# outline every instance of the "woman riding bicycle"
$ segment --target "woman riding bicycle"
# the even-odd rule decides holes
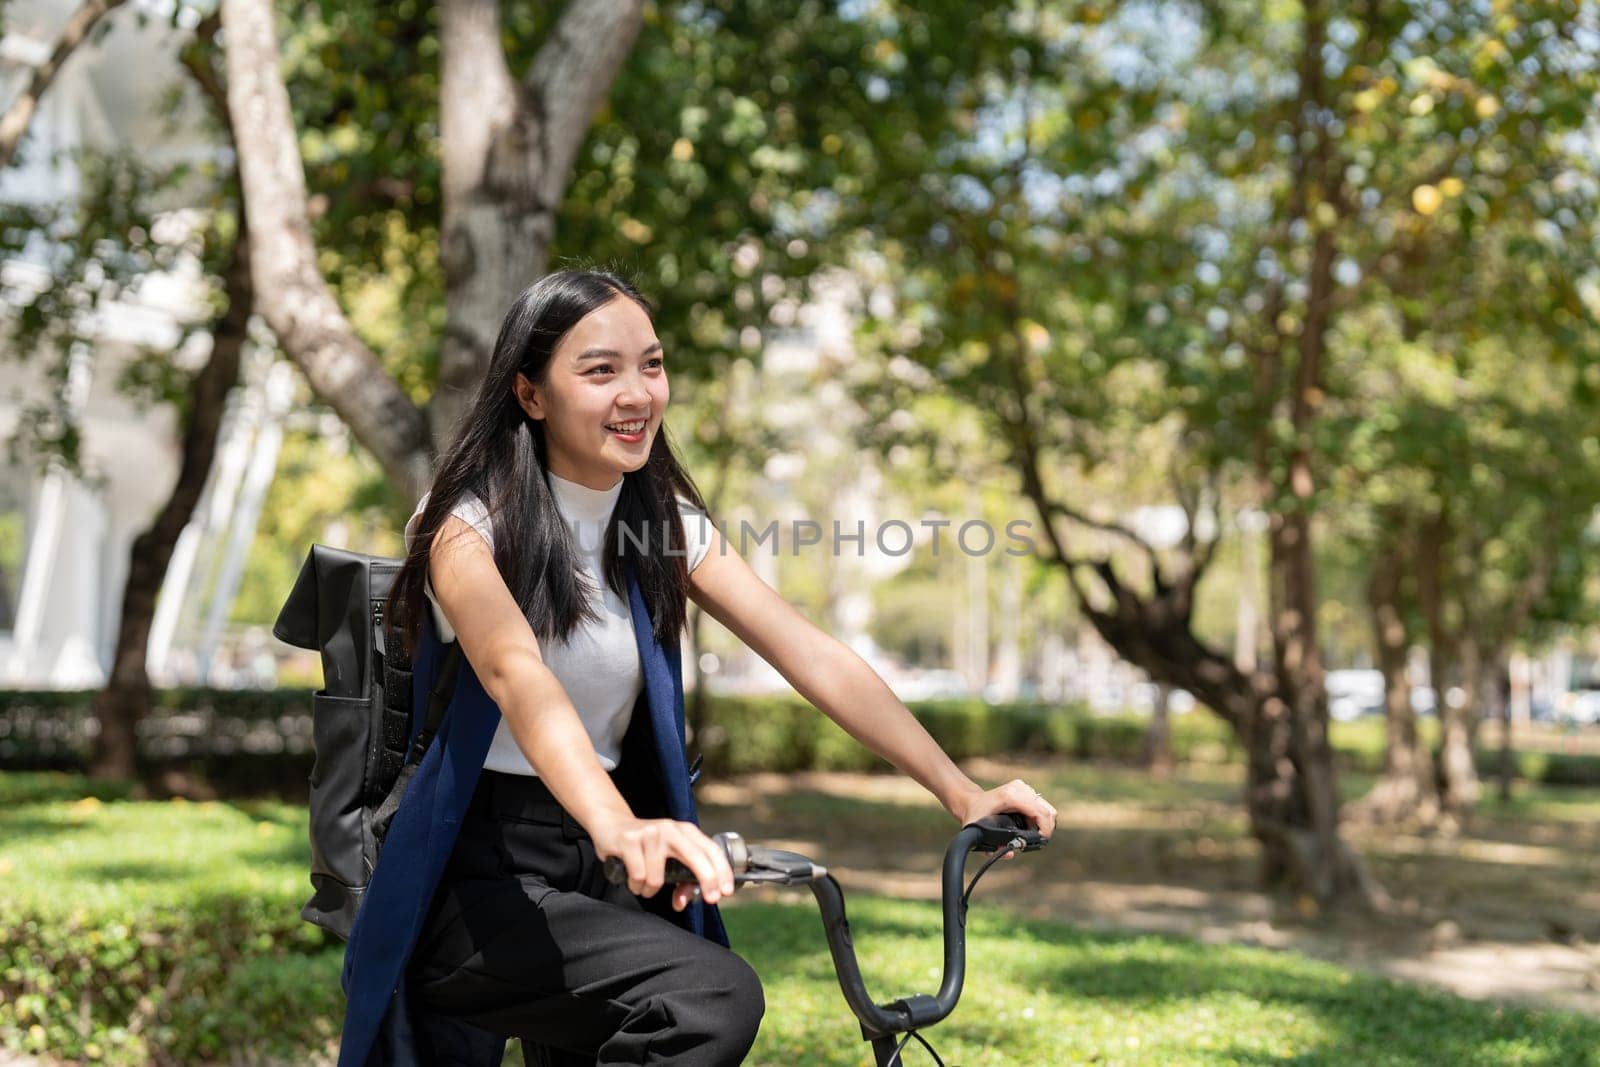
[[[1048,836],[1056,810],[1020,780],[986,791],[956,767],[864,660],[806,620],[725,546],[662,431],[669,394],[667,363],[646,303],[628,282],[607,272],[569,271],[546,276],[521,294],[504,320],[486,377],[406,529],[408,557],[394,585],[388,618],[409,651],[457,640],[465,658],[448,719],[486,708],[492,717],[475,743],[464,725],[442,733],[437,793],[407,794],[405,806],[433,809],[433,822],[415,812],[398,815],[346,954],[346,989],[351,993],[340,1063],[496,1063],[509,1036],[546,1050],[547,1063],[738,1064],[752,1045],[764,1007],[759,979],[727,945],[714,905],[735,888],[727,857],[694,823],[683,751],[678,645],[689,596],[783,674],[796,690],[866,746],[924,785],[961,824],[1004,810],[1023,812]],[[667,859],[681,860],[698,880],[661,895]],[[612,856],[627,867],[626,887],[607,883],[601,867]],[[361,917],[402,916],[394,929],[363,929]],[[453,789],[463,810],[445,812]]]

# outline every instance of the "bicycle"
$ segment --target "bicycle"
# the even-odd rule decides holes
[[[876,1067],[891,1067],[902,1062],[902,1052],[912,1039],[917,1040],[940,1067],[945,1063],[920,1031],[949,1017],[960,998],[965,978],[966,915],[970,898],[979,879],[997,862],[1012,853],[1036,851],[1048,841],[1016,814],[1005,813],[962,827],[948,845],[942,866],[943,972],[937,994],[913,994],[880,1005],[871,999],[861,975],[843,899],[843,889],[824,866],[799,853],[746,844],[738,833],[719,833],[713,837],[726,851],[737,884],[808,886],[818,902],[834,966],[845,999],[860,1024],[864,1040],[871,1045]],[[666,882],[694,882],[693,874],[676,860],[667,861]],[[973,851],[993,854],[963,888],[967,858]],[[626,884],[626,869],[615,856],[605,862],[606,877],[617,884]]]

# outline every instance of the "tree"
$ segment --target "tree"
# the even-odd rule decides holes
[[[222,235],[210,242],[223,248],[221,311],[210,325],[211,351],[205,365],[190,379],[182,408],[184,421],[179,476],[150,526],[134,539],[121,606],[117,636],[107,683],[94,699],[93,713],[99,726],[90,772],[92,776],[127,779],[137,775],[136,729],[150,707],[147,649],[158,596],[181,533],[192,517],[215,458],[227,396],[239,380],[241,354],[248,338],[254,293],[250,274],[248,225],[242,212],[237,213],[231,240]],[[217,25],[213,19],[202,27],[202,42],[184,56],[185,65],[220,121],[227,125],[226,100],[206,44]],[[238,184],[236,173],[225,184]]]
[[[348,321],[318,269],[308,215],[304,173],[287,94],[278,67],[278,49],[270,0],[229,0],[221,5],[228,102],[246,212],[252,220],[251,269],[259,310],[285,350],[305,373],[317,395],[335,409],[360,442],[379,459],[396,483],[419,496],[429,471],[433,446],[424,415],[388,374]]]
[[[427,7],[331,5],[310,0],[296,5],[288,74],[294,82],[292,129],[307,130],[307,182],[296,191],[292,166],[277,176],[290,195],[278,197],[267,261],[269,317],[290,340],[313,384],[386,464],[396,484],[390,494],[409,509],[433,446],[419,405],[433,390],[440,348],[436,332],[447,324],[440,250],[440,153],[426,140],[440,110],[439,32]],[[786,30],[791,54],[803,55],[795,14],[763,5],[757,9],[648,11],[650,52],[644,71],[627,85],[621,110],[635,122],[606,121],[584,149],[585,192],[558,204],[574,245],[596,260],[629,266],[642,234],[666,234],[669,247],[647,263],[646,286],[664,298],[658,326],[691,377],[714,373],[747,354],[772,302],[807,265],[806,253],[783,236],[778,216],[806,129],[805,109],[786,108],[760,63],[728,61],[737,54],[753,58],[761,40]],[[216,324],[216,358],[193,384],[183,476],[150,534],[136,545],[110,685],[102,695],[101,770],[131,769],[133,731],[148,697],[141,650],[166,560],[208,468],[221,397],[244,315],[226,311]],[[584,35],[594,29],[591,10],[574,6],[567,24],[543,13],[515,12],[509,60],[554,85],[563,107],[572,102],[569,51],[528,47],[559,33]],[[79,256],[61,268],[72,278],[30,303],[22,316],[48,344],[26,346],[67,351],[73,307],[114,294],[117,286],[83,287],[93,259]],[[74,424],[48,405],[24,420],[24,434],[71,465],[77,444]],[[13,114],[31,109],[70,50],[114,4],[95,4],[81,11]],[[559,135],[533,154],[540,165],[574,151],[568,126],[587,128],[586,115],[544,118]],[[84,252],[119,226],[124,234],[149,230],[113,211],[85,210],[98,225],[78,242]],[[152,352],[139,366],[147,386],[160,382],[174,400],[188,381]],[[196,78],[221,16],[204,17],[189,67]],[[376,290],[395,294],[397,314],[376,322],[368,310]],[[724,433],[703,443],[726,458],[741,455],[741,443]],[[30,216],[9,232],[20,241],[57,224]],[[211,252],[227,254],[226,204]],[[265,127],[248,130],[256,161]],[[203,88],[221,94],[222,77],[208,73]],[[109,264],[143,263],[138,254],[118,255]],[[477,116],[457,109],[469,135]],[[229,271],[238,299],[245,279]],[[221,142],[232,146],[233,131],[223,123]],[[124,194],[111,207],[143,203]],[[102,192],[126,193],[108,178]],[[502,148],[514,132],[498,129]]]
[[[1049,557],[1076,592],[1086,618],[1112,647],[1161,683],[1189,690],[1236,728],[1249,754],[1248,808],[1263,851],[1265,881],[1331,904],[1361,886],[1361,869],[1340,836],[1315,628],[1316,590],[1310,526],[1310,445],[1326,335],[1325,320],[1290,324],[1285,293],[1247,339],[1255,368],[1243,379],[1229,362],[1213,369],[1200,362],[1204,326],[1181,318],[1196,302],[1176,280],[1205,261],[1196,248],[1193,198],[1174,195],[1196,179],[1192,166],[1164,183],[1160,173],[1173,164],[1170,131],[1183,129],[1186,111],[1161,90],[1154,65],[1129,77],[1108,67],[1093,12],[1081,22],[1053,8],[1029,18],[1001,11],[978,23],[902,35],[933,52],[939,33],[960,33],[987,62],[941,81],[953,121],[913,102],[884,121],[890,140],[873,144],[881,169],[928,200],[925,210],[897,202],[860,222],[879,236],[903,297],[888,343],[936,368],[946,385],[987,413],[1040,519]],[[1192,630],[1195,589],[1214,557],[1217,540],[1200,538],[1200,513],[1217,507],[1223,465],[1248,473],[1254,499],[1271,518],[1274,663],[1249,675]],[[1128,525],[1068,503],[1051,463],[1095,467],[1146,414],[1190,444],[1174,453],[1169,477],[1192,518],[1180,545],[1164,554]],[[1261,241],[1272,256],[1304,255],[1313,294],[1306,304],[1321,313],[1333,266],[1325,238],[1308,249],[1289,249],[1289,234],[1301,231],[1333,169],[1321,118],[1327,89],[1315,61],[1324,44],[1321,14],[1312,11],[1298,36],[1303,78],[1294,98],[1261,100],[1251,122],[1282,125],[1295,146]],[[1202,392],[1213,405],[1222,391],[1249,396],[1260,417],[1247,424],[1243,447],[1227,453],[1185,398]],[[910,54],[902,69],[924,71],[931,57]]]
[[[1418,236],[1437,224],[1441,205],[1458,205],[1463,224],[1494,231],[1489,244],[1514,248],[1530,207],[1555,208],[1560,134],[1581,127],[1595,65],[1573,42],[1569,4],[1527,5],[1514,13],[1393,3],[1342,11],[1309,2],[1262,11],[1258,5],[1131,5],[1107,23],[1098,10],[1043,4],[958,21],[937,6],[885,26],[876,123],[861,123],[857,143],[871,181],[839,214],[869,241],[897,303],[876,329],[883,348],[914,357],[990,419],[1043,523],[1052,557],[1102,637],[1156,679],[1191,691],[1235,728],[1248,754],[1247,808],[1263,853],[1265,880],[1325,904],[1373,895],[1359,863],[1341,837],[1321,657],[1317,547],[1332,492],[1348,460],[1330,402],[1351,388],[1351,322],[1389,303],[1405,308],[1421,262]],[[1193,626],[1196,591],[1214,559],[1221,501],[1244,502],[1269,516],[1271,663],[1241,670]],[[1173,494],[1191,516],[1181,543],[1163,551],[1118,517],[1125,505],[1072,500],[1073,486],[1152,427],[1169,435]],[[1509,260],[1539,280],[1550,340],[1581,350],[1594,313],[1574,297],[1588,230],[1577,224],[1550,241],[1549,261]],[[1495,278],[1478,245],[1451,262],[1440,286],[1470,274],[1481,290]],[[1479,334],[1513,329],[1503,314],[1479,307],[1469,317]],[[954,35],[963,40],[959,69],[942,60]]]

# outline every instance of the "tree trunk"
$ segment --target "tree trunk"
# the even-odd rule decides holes
[[[1428,517],[1418,542],[1418,596],[1429,631],[1429,670],[1441,735],[1436,757],[1441,812],[1455,820],[1475,803],[1480,787],[1473,759],[1473,695],[1479,680],[1479,660],[1477,644],[1464,636],[1466,619],[1453,620],[1450,614],[1449,552],[1456,532],[1448,515],[1441,512]],[[1453,700],[1449,696],[1459,675],[1461,698]]]
[[[1431,771],[1431,761],[1419,740],[1415,713],[1411,705],[1406,663],[1410,641],[1400,605],[1401,579],[1400,565],[1392,552],[1378,552],[1366,588],[1372,617],[1375,657],[1385,682],[1385,749],[1383,774],[1360,806],[1366,815],[1380,822],[1431,821],[1438,812]]]
[[[1144,752],[1144,761],[1147,770],[1154,775],[1161,777],[1169,776],[1174,768],[1171,744],[1170,707],[1172,686],[1158,682],[1150,726],[1147,731]]]
[[[1191,621],[1193,573],[1175,585],[1157,577],[1153,594],[1141,595],[1122,585],[1108,561],[1089,564],[1110,592],[1110,605],[1101,609],[1086,594],[1069,561],[1066,565],[1087,618],[1106,642],[1124,658],[1163,684],[1185,689],[1231,725],[1247,754],[1246,804],[1252,834],[1262,849],[1262,887],[1292,895],[1325,909],[1348,903],[1374,905],[1384,898],[1359,859],[1339,835],[1331,749],[1315,742],[1311,731],[1295,728],[1293,699],[1307,700],[1306,694],[1285,694],[1275,674],[1241,672],[1227,655],[1206,645],[1193,635]],[[1328,811],[1334,812],[1331,835],[1328,828]]]
[[[520,85],[508,72],[495,0],[446,0],[441,14],[441,128],[444,212],[441,240],[447,310],[436,399],[424,415],[354,332],[318,272],[307,215],[303,168],[282,79],[270,0],[223,0],[229,100],[244,186],[256,227],[253,262],[260,311],[321,399],[330,405],[402,492],[415,499],[429,482],[434,448],[445,444],[487,367],[501,320],[515,296],[545,269],[555,222],[584,135],[638,34],[643,0],[592,0],[568,4]]]
[[[1513,710],[1511,669],[1509,663],[1503,677],[1504,685],[1501,691],[1499,703],[1500,743],[1497,765],[1499,799],[1503,802],[1511,801],[1515,771],[1514,737],[1515,717]]]
[[[133,540],[116,644],[108,683],[94,700],[93,713],[99,726],[90,767],[91,777],[130,779],[137,774],[136,727],[149,710],[150,692],[146,657],[157,598],[179,536],[192,517],[213,462],[228,393],[236,385],[253,302],[247,231],[242,214],[239,232],[224,275],[226,310],[212,329],[212,351],[207,363],[191,382],[180,469],[175,486],[150,527]]]
[[[1318,906],[1327,907],[1354,897],[1374,897],[1363,868],[1340,835],[1340,802],[1329,734],[1329,718],[1317,623],[1318,595],[1311,519],[1316,503],[1316,432],[1325,396],[1323,369],[1332,321],[1338,246],[1335,225],[1346,206],[1343,165],[1332,134],[1333,112],[1324,59],[1328,15],[1320,3],[1304,2],[1296,144],[1290,161],[1291,181],[1283,218],[1291,235],[1301,225],[1311,237],[1306,264],[1303,321],[1291,327],[1281,315],[1289,292],[1280,280],[1268,295],[1267,339],[1255,351],[1254,401],[1261,418],[1255,456],[1260,507],[1268,514],[1269,613],[1273,647],[1272,686],[1257,704],[1245,731],[1249,756],[1251,823],[1262,843],[1268,881],[1293,883]],[[1277,440],[1274,413],[1286,416],[1291,433],[1286,451]],[[1330,222],[1315,219],[1314,205],[1333,209]]]
[[[1461,642],[1459,657],[1462,680],[1462,698],[1457,701],[1445,701],[1440,711],[1441,736],[1439,753],[1440,799],[1444,810],[1459,818],[1474,807],[1482,790],[1474,759],[1474,746],[1478,713],[1477,701],[1481,691],[1483,666],[1477,644],[1470,640]]]
[[[429,412],[435,440],[443,447],[487,368],[502,319],[518,294],[544,273],[555,234],[556,218],[578,153],[595,114],[632,47],[642,23],[642,0],[591,0],[567,4],[556,27],[519,84],[507,67],[496,0],[446,0],[441,11],[441,140],[443,190],[441,252],[446,288],[446,324],[441,343],[439,384]]]
[[[1360,889],[1363,878],[1339,832],[1340,802],[1328,729],[1329,717],[1316,624],[1316,589],[1309,514],[1299,508],[1273,516],[1270,531],[1270,567],[1273,578],[1273,630],[1277,692],[1261,705],[1260,721],[1251,735],[1252,744],[1270,752],[1280,765],[1273,782],[1289,777],[1297,786],[1288,796],[1278,796],[1265,805],[1280,825],[1264,824],[1269,834],[1275,829],[1281,837],[1268,852],[1268,863],[1292,862],[1299,865],[1296,877],[1306,895],[1325,907]],[[1252,751],[1252,767],[1257,764],[1257,751]]]

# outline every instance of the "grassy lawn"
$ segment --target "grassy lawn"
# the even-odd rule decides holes
[[[337,984],[341,951],[296,917],[306,894],[303,809],[283,804],[137,803],[115,788],[89,796],[80,780],[64,776],[0,775],[0,1047],[69,1059],[117,1063],[316,1062],[325,1058],[343,1007]],[[967,990],[956,1016],[929,1033],[948,1063],[968,1064],[1600,1064],[1600,1019],[1499,1007],[1422,991],[1289,954],[1158,937],[1092,933],[1058,922],[1019,918],[1000,909],[1010,873],[973,910]],[[765,978],[769,1011],[752,1064],[862,1064],[868,1056],[835,984],[815,907],[806,892],[751,892],[727,910],[734,941]],[[864,895],[846,878],[851,918],[869,987],[881,1000],[937,986],[939,912],[932,904]],[[849,806],[814,790],[799,790],[781,804],[772,824],[817,833],[819,818],[883,848],[884,841],[922,870],[948,831],[937,811],[857,797]],[[1051,785],[1169,819],[1185,834],[1223,833],[1232,784],[1223,778],[1143,784],[1132,775],[1072,766],[1052,771]],[[1568,812],[1571,805],[1529,797],[1526,804]]]
[[[308,866],[304,809],[293,805],[123,801],[116,789],[88,792],[76,778],[52,775],[0,775],[0,1010],[0,1048],[91,1061],[142,1063],[157,1049],[173,1063],[221,1060],[241,1049],[295,1061],[337,1032],[339,954],[326,952],[322,933],[298,919]]]
[[[1088,934],[1060,924],[1016,920],[996,910],[975,908],[971,919],[968,987],[955,1016],[928,1033],[947,1062],[969,1065],[1036,1064],[1594,1064],[1600,1021],[1574,1016],[1499,1009],[1351,973],[1334,966],[1256,949],[1210,946],[1172,939]],[[769,1011],[753,1061],[761,1064],[824,1065],[861,1064],[866,1053],[837,989],[814,908],[769,903],[770,892],[728,910],[731,934],[765,979]],[[934,905],[865,897],[851,905],[852,923],[870,989],[880,1000],[916,991],[933,992],[939,978],[939,916]]]

